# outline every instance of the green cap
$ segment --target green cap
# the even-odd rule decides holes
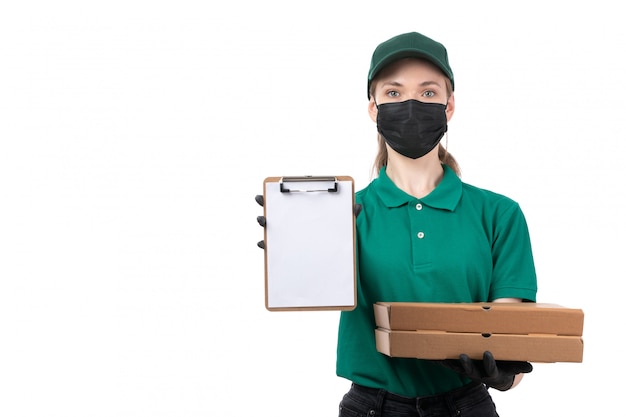
[[[417,32],[411,32],[396,36],[380,44],[373,53],[368,77],[368,100],[370,96],[369,90],[372,79],[385,67],[395,61],[404,58],[413,57],[426,59],[436,65],[450,80],[454,91],[454,81],[453,74],[448,61],[447,50],[442,44]]]

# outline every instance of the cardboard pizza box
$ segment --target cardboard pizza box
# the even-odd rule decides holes
[[[392,357],[412,357],[426,359],[453,359],[464,353],[475,359],[481,359],[484,351],[489,349],[497,360],[517,360],[533,362],[583,362],[583,327],[584,315],[582,310],[569,308],[554,304],[516,303],[426,303],[380,302],[373,305],[377,327],[375,331],[377,351]]]

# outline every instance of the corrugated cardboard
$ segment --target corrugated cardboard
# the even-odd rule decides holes
[[[555,304],[525,303],[403,303],[399,302],[389,303],[380,302],[374,305],[377,326],[393,330],[444,330],[452,332],[504,333],[521,334],[535,333],[561,335],[582,336],[584,315],[582,310],[567,308]]]
[[[376,324],[376,343],[378,351],[392,357],[415,357],[425,359],[453,359],[464,353],[475,359],[481,359],[484,351],[489,350],[498,360],[520,360],[534,362],[582,362],[583,352],[583,342],[582,338],[584,314],[581,309],[572,309],[553,304],[515,303],[390,303],[380,302],[374,305]]]
[[[576,336],[530,335],[500,334],[483,335],[478,333],[455,333],[431,331],[395,331],[378,328],[376,332],[376,345],[378,351],[392,357],[409,357],[434,360],[441,359],[457,359],[462,352],[475,359],[482,359],[484,351],[489,350],[497,360],[514,360],[534,362],[582,362],[583,352],[583,342],[581,338]]]

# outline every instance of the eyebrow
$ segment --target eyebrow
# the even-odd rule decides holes
[[[396,81],[390,81],[386,82],[382,82],[381,86],[386,86],[401,87],[404,85],[403,84]],[[425,81],[419,84],[420,87],[425,87],[433,85],[442,88],[440,84],[435,81]]]

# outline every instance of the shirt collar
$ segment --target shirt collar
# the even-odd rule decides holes
[[[462,193],[462,183],[460,179],[453,170],[446,165],[442,165],[444,169],[444,174],[441,181],[432,192],[423,198],[419,199],[422,203],[434,208],[453,211],[459,203]],[[416,198],[406,193],[397,187],[386,174],[386,165],[380,169],[377,183],[377,191],[384,204],[388,207],[398,207],[415,200]]]

